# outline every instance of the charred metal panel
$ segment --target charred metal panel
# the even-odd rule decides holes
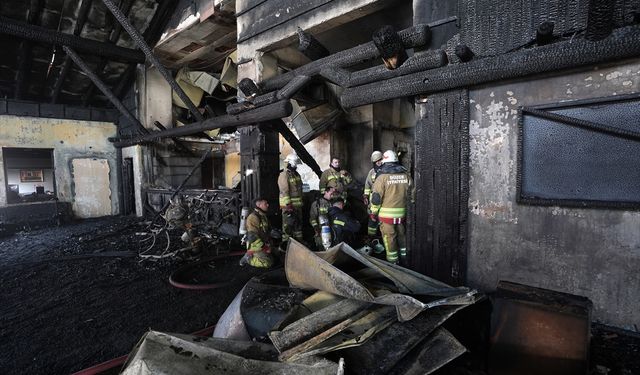
[[[519,142],[518,197],[520,202],[526,203],[552,205],[576,205],[580,207],[600,206],[609,207],[640,207],[640,159],[640,139],[625,134],[630,132],[636,134],[640,128],[639,94],[622,97],[613,97],[541,107],[536,107],[544,112],[566,116],[568,122],[577,121],[574,125],[548,119],[528,111],[527,107],[523,108],[520,123]],[[578,127],[580,120],[604,126],[605,129]],[[604,132],[609,127],[620,130],[618,133]]]
[[[413,242],[410,251],[410,264],[412,269],[453,285],[463,285],[466,277],[467,237],[468,172],[469,135],[468,96],[466,91],[454,91],[429,97],[424,104],[417,104],[416,109],[419,119],[416,126],[415,143],[415,160],[414,175],[416,192],[414,210],[410,227]]]

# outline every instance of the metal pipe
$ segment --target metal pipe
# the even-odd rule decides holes
[[[271,78],[260,83],[261,88],[265,91],[271,91],[283,87],[294,77],[299,75],[312,76],[319,74],[322,68],[327,66],[346,67],[354,65],[380,57],[379,52],[372,40],[367,43],[339,52],[327,57],[319,59],[284,74]],[[429,25],[421,24],[401,31],[398,33],[405,48],[411,48],[425,45],[430,41],[431,33]]]
[[[128,121],[136,125],[141,133],[146,134],[148,132],[140,122],[123,104],[99,78],[86,64],[77,53],[67,46],[63,46],[64,51],[87,76],[103,93]]]
[[[126,16],[122,13],[117,5],[111,0],[102,0],[105,5],[123,27],[146,56],[149,61],[154,65],[176,93],[187,107],[192,114],[199,122],[204,120],[204,118],[190,99],[174,79],[170,73],[160,62],[149,47],[140,33],[130,22]]]
[[[618,137],[636,141],[640,141],[640,132],[618,128],[590,121],[571,117],[556,113],[532,108],[523,107],[522,112],[528,113],[534,116],[542,118],[572,126],[594,131]]]
[[[145,61],[144,54],[139,51],[83,38],[34,25],[29,25],[0,15],[0,34],[10,35],[19,38],[43,43],[68,46],[76,50],[96,55],[107,57],[119,61],[141,63]]]
[[[278,119],[290,116],[292,112],[292,105],[287,99],[273,104],[258,108],[235,115],[225,115],[212,118],[200,122],[149,134],[121,140],[114,143],[115,147],[123,147],[169,137],[175,137],[191,135],[201,132],[216,129],[232,127],[240,127],[252,125],[256,123]]]
[[[529,49],[517,51],[497,56],[478,59],[462,64],[456,64],[373,83],[345,89],[340,98],[343,108],[350,108],[397,98],[421,94],[427,94],[459,88],[546,72],[555,72],[562,69],[572,68],[640,56],[640,26],[631,26],[617,30],[609,38],[596,42],[580,39],[575,39]]]

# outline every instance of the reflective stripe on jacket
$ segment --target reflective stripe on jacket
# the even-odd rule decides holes
[[[300,176],[297,171],[292,170],[286,167],[280,174],[278,178],[279,196],[279,204],[281,208],[283,208],[290,204],[297,208],[303,206],[302,195],[302,181]]]

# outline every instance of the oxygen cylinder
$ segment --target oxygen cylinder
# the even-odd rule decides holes
[[[243,207],[241,211],[241,218],[239,226],[239,235],[241,236],[246,234],[247,233],[246,226],[246,220],[249,214],[249,208],[245,207]]]
[[[321,236],[323,247],[327,250],[331,247],[332,237],[331,228],[326,224],[321,227]]]

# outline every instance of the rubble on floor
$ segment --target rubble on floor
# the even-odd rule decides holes
[[[185,335],[172,335],[150,331],[130,356],[124,374],[195,373],[248,373],[260,369],[259,373],[328,374],[430,374],[465,353],[468,349],[442,325],[458,312],[485,299],[484,295],[465,287],[453,287],[407,269],[359,252],[343,243],[325,252],[313,252],[292,239],[287,250],[284,269],[254,277],[238,294],[221,318],[212,339],[205,340]]]

